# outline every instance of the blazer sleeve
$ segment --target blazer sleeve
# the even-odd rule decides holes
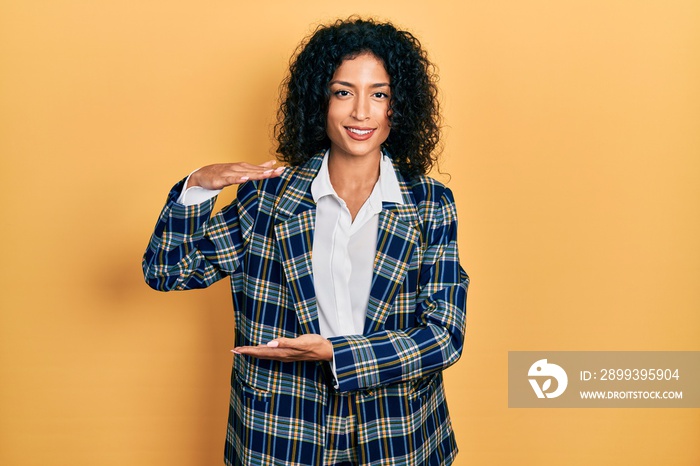
[[[333,345],[338,390],[343,392],[370,388],[427,376],[434,372],[442,370],[455,363],[461,355],[466,327],[466,302],[469,279],[459,263],[457,243],[457,221],[455,204],[451,192],[445,187],[433,220],[424,233],[428,244],[421,263],[418,295],[416,303],[416,327],[399,330],[386,330],[366,335],[350,335],[329,338]]]
[[[255,189],[251,183],[240,184],[237,199],[219,213],[210,218],[216,198],[209,199],[201,204],[186,206],[176,202],[184,182],[183,179],[170,190],[166,204],[160,215],[143,258],[142,265],[145,279],[149,286],[159,291],[182,290],[206,287],[234,272],[239,266],[245,243],[246,227],[252,225],[252,213],[256,205]]]

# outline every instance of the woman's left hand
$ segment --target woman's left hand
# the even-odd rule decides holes
[[[263,359],[279,360],[284,362],[303,361],[331,361],[333,357],[333,348],[330,341],[318,334],[305,334],[295,338],[278,338],[271,341],[266,344],[255,346],[245,346],[237,347],[231,350],[234,354],[241,354]]]

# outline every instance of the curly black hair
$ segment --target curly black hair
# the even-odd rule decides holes
[[[329,83],[336,70],[344,60],[353,58],[364,53],[371,53],[383,63],[391,81],[390,119],[391,131],[383,146],[391,156],[402,174],[409,177],[426,174],[436,162],[440,151],[440,114],[435,67],[429,60],[418,39],[408,32],[399,30],[390,23],[352,17],[346,20],[338,20],[333,24],[320,26],[300,44],[290,63],[289,74],[280,87],[280,102],[275,129],[275,137],[278,143],[277,152],[282,160],[292,166],[299,166],[316,153],[329,147],[330,141],[326,133],[326,118],[330,99]]]

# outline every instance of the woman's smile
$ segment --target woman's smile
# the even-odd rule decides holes
[[[375,129],[371,128],[345,127],[350,137],[356,140],[363,141],[369,139],[374,133]]]

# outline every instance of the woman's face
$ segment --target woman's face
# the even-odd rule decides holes
[[[352,59],[344,60],[336,70],[329,84],[330,96],[326,126],[326,131],[331,142],[331,154],[335,157],[351,157],[380,156],[382,143],[386,140],[390,132],[389,111],[391,93],[390,86],[390,78],[381,62],[373,54],[365,53]]]

